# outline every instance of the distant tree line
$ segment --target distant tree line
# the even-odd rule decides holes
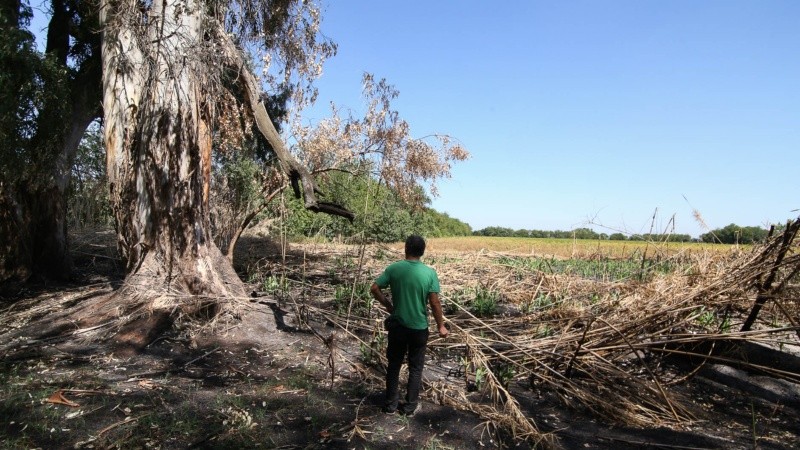
[[[519,229],[515,230],[510,228],[493,226],[472,232],[475,236],[511,237],[548,238],[567,239],[611,240],[630,240],[639,241],[644,240],[678,242],[688,242],[692,241],[692,236],[685,234],[672,234],[668,235],[654,234],[636,234],[628,236],[622,233],[615,233],[611,234],[603,233],[599,233],[589,228],[578,228],[568,231],[557,230],[553,231],[547,230],[535,230]]]
[[[761,242],[766,238],[769,232],[764,228],[753,226],[748,226],[742,227],[732,223],[722,228],[713,230],[700,236],[700,241],[705,242],[719,242],[727,244],[751,244]]]
[[[492,226],[471,232],[474,236],[508,237],[549,238],[632,241],[673,242],[691,242],[695,241],[711,243],[737,244],[751,244],[763,241],[768,234],[768,230],[760,227],[750,226],[743,227],[731,224],[723,228],[717,229],[701,235],[698,240],[687,234],[655,234],[649,233],[628,235],[618,232],[610,234],[597,232],[589,228],[578,228],[568,231],[554,230],[556,231],[542,230],[514,229],[504,227]]]

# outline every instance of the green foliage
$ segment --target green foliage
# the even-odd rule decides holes
[[[74,164],[71,170],[71,179],[67,194],[68,207],[67,212],[67,218],[69,225],[74,227],[97,226],[112,226],[114,221],[108,197],[108,191],[105,160],[105,153],[102,128],[96,121],[88,129],[78,148]]]
[[[352,284],[342,284],[334,286],[334,308],[339,315],[346,315],[349,313],[361,317],[370,317],[374,302],[374,300],[370,292],[371,283],[365,282]]]
[[[275,227],[283,226],[290,238],[297,239],[320,236],[330,240],[340,240],[360,236],[371,242],[401,242],[410,234],[418,234],[428,237],[465,236],[471,233],[469,225],[447,215],[426,207],[414,208],[404,202],[389,188],[373,179],[368,174],[354,175],[335,171],[319,181],[321,190],[326,193],[325,201],[339,204],[354,212],[356,217],[352,223],[343,218],[314,213],[305,209],[301,200],[295,198],[288,191],[284,195],[284,202],[288,207],[282,223],[275,222]]]
[[[509,383],[513,379],[516,374],[516,371],[512,365],[507,363],[500,363],[492,369],[497,379],[504,388],[508,388]]]
[[[708,327],[714,323],[716,319],[715,314],[711,311],[703,309],[701,313],[697,316],[697,321],[701,326]]]
[[[488,371],[485,367],[482,366],[477,368],[475,375],[475,383],[478,390],[481,390],[485,384]]]
[[[427,254],[425,258],[428,265],[434,265],[439,264],[441,265],[453,263],[457,263],[461,261],[461,258],[450,256],[445,255],[441,256],[427,256]]]
[[[380,355],[385,353],[387,342],[386,343],[387,335],[384,333],[377,333],[369,344],[362,342],[360,345],[360,357],[363,362],[368,365],[375,363],[379,360]]]
[[[25,155],[23,151],[36,129],[35,116],[37,104],[37,91],[40,87],[40,81],[37,74],[41,61],[35,48],[33,35],[26,30],[12,27],[5,23],[8,19],[3,16],[1,25],[4,32],[4,38],[0,40],[0,67],[4,67],[0,74],[0,151],[2,155],[0,166],[4,179],[18,172],[24,165]]]
[[[260,174],[263,169],[256,161],[240,154],[226,160],[221,166],[218,172],[223,179],[226,186],[230,193],[228,199],[235,210],[243,210],[256,203],[260,195],[260,190],[257,182]]]
[[[282,277],[277,277],[273,275],[269,275],[262,283],[262,287],[264,291],[270,294],[284,294],[288,292],[288,282],[286,278]]]
[[[730,318],[726,317],[724,317],[720,323],[719,326],[719,330],[724,333],[726,333],[730,332],[731,326],[731,322]]]
[[[695,320],[701,326],[705,328],[716,328],[721,332],[726,333],[730,331],[731,325],[730,318],[726,315],[722,318],[716,311],[709,310],[704,307],[702,307],[696,311],[697,316]]]
[[[768,230],[759,227],[751,226],[742,227],[732,223],[722,228],[713,230],[700,236],[700,241],[705,242],[713,243],[717,242],[725,244],[752,244],[761,242],[768,236]]]
[[[473,288],[468,287],[457,290],[450,294],[444,306],[446,314],[454,314],[458,312],[463,308],[468,310],[477,317],[491,317],[497,313],[498,304],[500,300],[500,293],[483,285],[480,285]]]
[[[553,295],[549,293],[540,292],[536,296],[531,303],[530,308],[531,310],[540,311],[544,310],[549,309],[557,305],[557,303]]]
[[[543,338],[547,337],[552,336],[555,334],[555,330],[549,325],[547,324],[543,324],[536,328],[535,336],[538,338]]]
[[[646,260],[643,266],[641,258],[635,257],[624,259],[601,258],[588,260],[580,259],[567,259],[563,260],[554,258],[528,257],[514,257],[504,256],[497,259],[498,263],[516,268],[521,270],[578,276],[589,279],[612,281],[619,281],[629,279],[640,278],[644,275],[651,275],[655,273],[670,273],[678,268],[678,264],[668,260]]]
[[[0,91],[0,174],[6,183],[26,179],[27,189],[33,188],[32,183],[47,184],[51,182],[50,176],[36,176],[47,172],[56,163],[56,156],[61,149],[59,145],[54,145],[46,139],[58,136],[65,130],[68,122],[64,117],[69,105],[67,94],[68,69],[53,58],[46,57],[37,51],[33,35],[27,28],[31,15],[31,9],[26,5],[22,5],[19,24],[13,22],[10,17],[0,17],[0,27],[3,37],[0,41]],[[40,127],[47,127],[47,133],[41,132]],[[46,117],[41,116],[46,112]]]
[[[444,298],[443,307],[444,313],[450,315],[458,313],[464,306],[465,299],[464,298],[464,290],[458,290],[445,297]]]
[[[492,226],[479,230],[473,231],[472,234],[476,236],[499,237],[518,237],[541,238],[571,239],[592,240],[626,240],[625,234],[619,233],[614,233],[610,235],[603,233],[598,233],[588,228],[579,228],[569,231],[565,231],[557,230],[553,231],[537,230],[528,230],[524,229],[514,230],[510,228]],[[636,234],[631,236],[627,240],[644,240],[654,242],[692,242],[691,236],[686,234]]]
[[[485,286],[480,285],[474,288],[474,296],[470,304],[470,309],[472,313],[479,317],[490,317],[496,314],[499,300],[499,293]]]

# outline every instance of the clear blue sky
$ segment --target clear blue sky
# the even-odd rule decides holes
[[[451,179],[443,181],[433,206],[478,228],[495,225],[513,228],[569,230],[590,220],[630,233],[649,232],[652,214],[658,209],[657,231],[663,231],[673,214],[677,232],[696,236],[705,232],[691,215],[696,208],[712,229],[730,224],[763,225],[796,217],[800,203],[800,1],[506,1],[326,1],[322,31],[340,45],[338,55],[327,62],[319,85],[321,112],[329,102],[358,111],[362,108],[360,78],[365,70],[387,80],[401,92],[394,105],[419,137],[435,132],[453,135],[473,154],[471,159],[454,167]]]

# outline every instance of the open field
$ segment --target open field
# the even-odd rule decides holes
[[[635,257],[640,257],[644,254],[668,256],[685,253],[725,253],[738,249],[746,249],[745,246],[734,246],[723,244],[693,243],[657,243],[641,241],[581,240],[502,237],[468,236],[464,237],[434,238],[429,240],[429,251],[485,252],[510,253],[524,255],[551,256],[558,258],[579,258],[608,257],[617,259]]]

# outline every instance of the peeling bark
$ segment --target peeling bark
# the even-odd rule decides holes
[[[168,307],[192,308],[213,314],[228,301],[244,295],[244,289],[230,262],[215,245],[210,235],[209,195],[214,99],[203,99],[203,90],[214,78],[214,69],[202,56],[210,40],[221,46],[232,66],[241,72],[240,86],[262,132],[273,147],[283,169],[295,183],[297,194],[303,193],[308,209],[353,217],[347,210],[316,200],[317,187],[310,173],[289,153],[271,122],[260,96],[260,88],[252,74],[245,69],[242,56],[214,18],[206,14],[206,3],[199,0],[168,0],[143,4],[136,0],[102,0],[101,5],[104,127],[110,197],[121,255],[126,259],[128,273],[123,293],[142,294],[139,298],[149,302],[150,310],[164,307],[163,297],[168,297],[172,303]]]
[[[127,262],[127,286],[140,291],[168,289],[179,295],[205,295],[216,297],[243,296],[243,288],[230,263],[215,246],[209,234],[208,192],[210,169],[211,136],[208,112],[202,108],[203,61],[194,56],[202,45],[203,27],[203,4],[198,0],[154,2],[142,17],[136,1],[118,2],[104,1],[101,8],[101,21],[103,28],[103,71],[105,126],[105,140],[111,203],[115,218],[120,249]]]

